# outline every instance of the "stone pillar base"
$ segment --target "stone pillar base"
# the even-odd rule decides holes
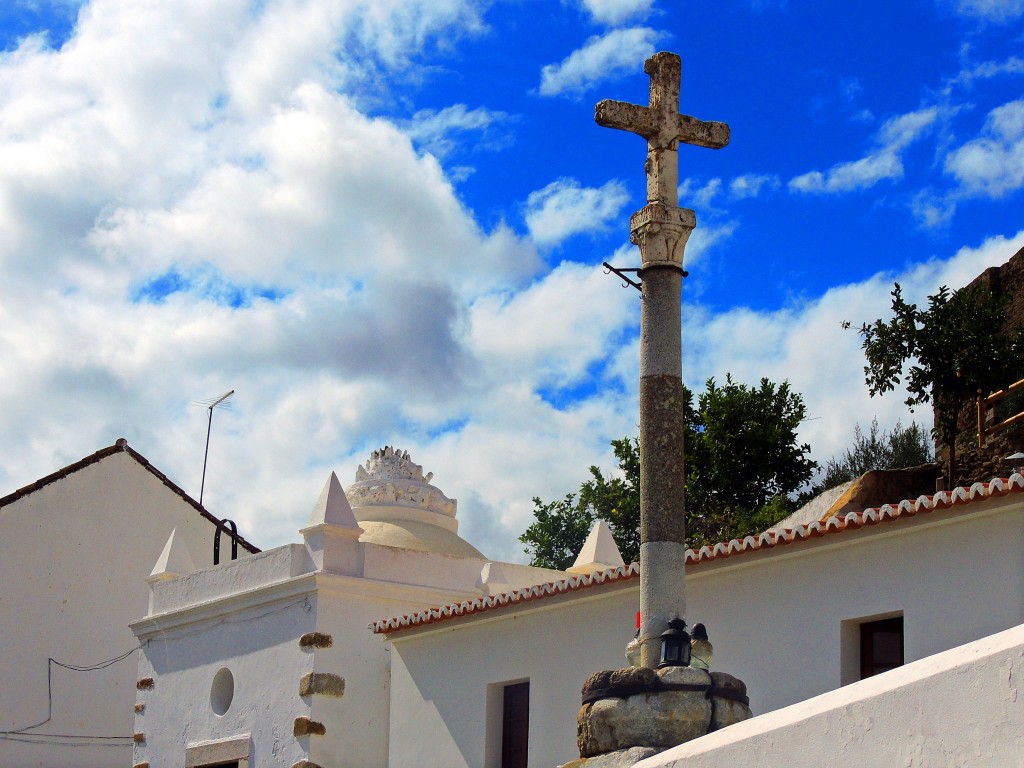
[[[566,764],[563,768],[623,768],[674,746],[751,717],[745,684],[731,675],[688,667],[668,667],[657,670],[631,667],[623,669],[596,673],[587,680],[582,691],[583,705],[578,715],[577,741],[581,758]]]

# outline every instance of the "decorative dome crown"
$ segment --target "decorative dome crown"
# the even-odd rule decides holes
[[[424,474],[421,466],[412,462],[408,452],[387,446],[373,452],[369,460],[357,468],[355,483],[346,489],[346,494],[359,519],[361,509],[368,514],[367,507],[401,507],[418,509],[439,514],[451,518],[455,518],[457,502],[429,483],[433,477],[432,473]]]
[[[370,459],[366,460],[365,467],[361,465],[356,470],[356,481],[361,482],[373,479],[402,480],[413,480],[429,484],[434,474],[430,473],[424,476],[421,465],[413,463],[408,452],[394,449],[390,445],[386,447],[372,452]]]
[[[458,535],[458,522],[455,517],[457,503],[431,484],[432,473],[424,474],[421,466],[412,462],[408,452],[388,446],[373,452],[368,461],[356,469],[356,481],[344,490],[362,532],[360,542],[462,558],[485,559],[482,553]]]

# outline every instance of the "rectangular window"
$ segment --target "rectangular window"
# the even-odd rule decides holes
[[[501,768],[527,768],[529,719],[529,681],[504,686],[503,695],[502,726],[502,749]]]
[[[860,624],[860,680],[904,665],[904,646],[903,617],[899,616]]]

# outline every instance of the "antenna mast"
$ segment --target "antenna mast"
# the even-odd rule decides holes
[[[214,409],[218,407],[231,408],[230,403],[226,402],[234,395],[235,390],[231,390],[223,394],[210,400],[205,401],[201,401],[195,404],[206,406],[208,410],[208,426],[204,456],[201,485],[199,500],[200,506],[202,506],[208,455],[210,437],[212,426],[212,417]]]

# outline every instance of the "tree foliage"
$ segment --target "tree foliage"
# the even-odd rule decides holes
[[[814,487],[812,495],[857,478],[871,470],[885,470],[919,466],[935,460],[926,428],[915,422],[905,428],[898,421],[891,432],[880,430],[877,419],[873,419],[866,436],[859,424],[855,426],[854,444],[842,455],[829,460],[826,464],[823,479]]]
[[[777,385],[764,378],[756,388],[736,383],[729,375],[721,386],[711,379],[693,407],[693,393],[684,391],[684,411],[687,472],[686,503],[688,541],[692,547],[762,530],[793,511],[789,496],[809,479],[817,465],[808,458],[809,446],[798,442],[796,431],[806,412],[801,395],[791,391],[787,382]],[[590,478],[582,484],[578,493],[550,503],[534,498],[534,521],[520,538],[534,565],[563,569],[571,566],[595,519],[606,519],[626,562],[639,558],[639,447],[637,439],[624,438],[611,442],[618,465],[617,472],[607,475],[596,466],[590,467]]]
[[[932,402],[936,412],[934,435],[949,451],[947,482],[952,482],[954,476],[959,415],[964,406],[975,399],[980,389],[986,394],[1012,382],[1024,349],[1024,336],[1020,328],[1008,338],[999,335],[1005,316],[1006,301],[983,289],[967,288],[951,292],[944,286],[934,295],[928,297],[928,309],[921,309],[903,298],[901,286],[897,282],[892,292],[892,318],[863,324],[860,330],[866,360],[865,379],[872,396],[891,391],[903,381],[908,393],[906,401],[912,412],[915,406]]]
[[[810,446],[798,442],[797,429],[807,415],[802,396],[791,391],[788,382],[776,384],[763,377],[756,388],[736,383],[728,374],[723,386],[710,379],[699,399],[686,439],[688,533],[691,543],[714,542],[763,530],[792,511],[787,497],[806,483],[818,465],[808,457]],[[771,502],[771,514],[763,514]]]

